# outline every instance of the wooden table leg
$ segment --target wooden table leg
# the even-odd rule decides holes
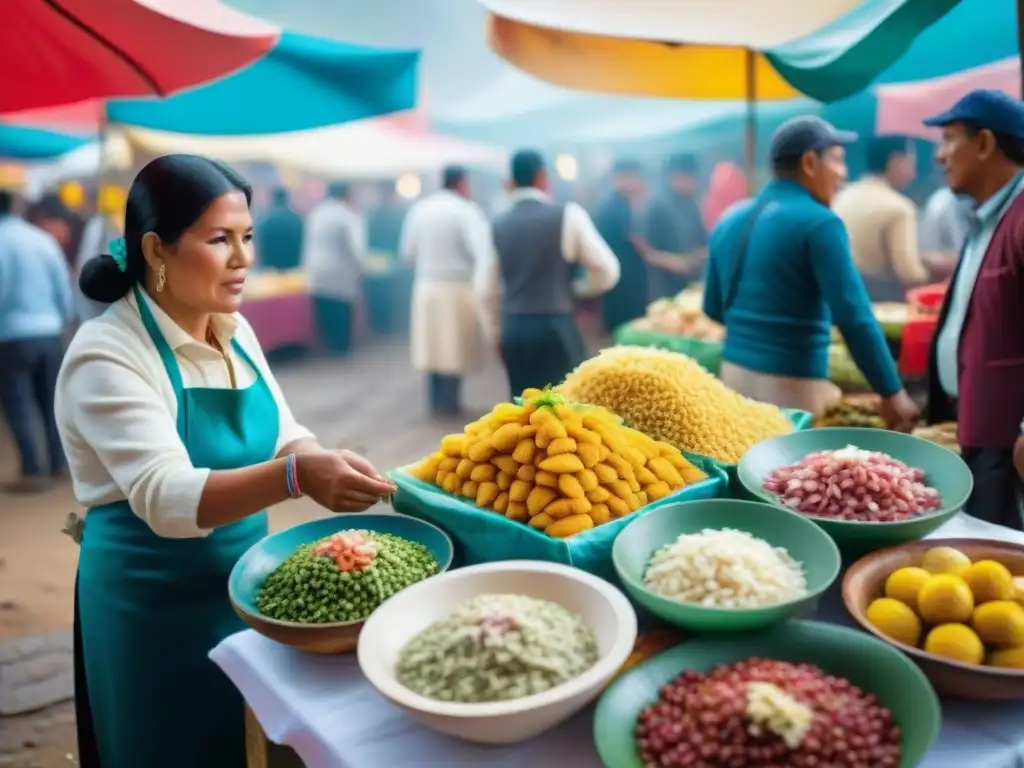
[[[247,704],[245,711],[245,721],[247,768],[269,768],[268,747],[267,737],[252,710]]]

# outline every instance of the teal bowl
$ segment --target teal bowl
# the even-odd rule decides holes
[[[260,614],[256,604],[257,593],[269,574],[301,546],[347,530],[365,530],[389,534],[422,544],[427,548],[438,563],[440,574],[450,567],[453,555],[452,541],[441,529],[429,523],[400,514],[367,512],[331,516],[309,521],[269,535],[249,549],[235,564],[229,578],[229,595],[235,611],[252,629],[274,641],[301,650],[314,653],[331,654],[354,651],[364,620],[318,624],[308,624],[271,619]]]
[[[868,522],[837,520],[806,515],[831,536],[845,555],[859,555],[882,548],[921,539],[937,529],[963,508],[973,491],[973,477],[968,467],[958,455],[939,445],[914,436],[885,430],[861,428],[818,428],[771,438],[755,445],[743,456],[738,466],[738,476],[746,495],[779,507],[775,495],[763,489],[763,481],[774,469],[795,464],[813,452],[841,449],[851,445],[865,450],[882,452],[911,466],[924,469],[926,483],[938,491],[942,500],[941,509],[909,520],[897,522]]]
[[[840,553],[828,535],[802,516],[780,507],[768,507],[757,502],[734,500],[703,500],[669,505],[651,511],[636,519],[616,538],[613,548],[613,563],[623,586],[636,603],[671,625],[694,631],[717,632],[745,631],[767,627],[810,610],[821,595],[837,579],[841,565]],[[648,589],[642,581],[650,559],[657,550],[684,534],[698,533],[703,530],[726,528],[744,531],[777,547],[782,547],[803,566],[808,592],[797,599],[761,608],[720,608],[677,602]]]
[[[644,768],[636,744],[635,725],[643,710],[658,699],[660,688],[686,670],[705,672],[713,667],[755,657],[815,665],[828,674],[847,679],[866,692],[876,695],[881,705],[890,710],[901,732],[901,768],[915,768],[937,741],[941,722],[940,704],[936,693],[923,673],[906,657],[890,645],[857,630],[819,622],[799,621],[742,636],[706,636],[687,641],[627,671],[608,688],[599,701],[594,716],[594,738],[599,757],[607,768]]]

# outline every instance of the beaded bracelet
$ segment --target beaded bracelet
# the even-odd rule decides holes
[[[287,492],[290,498],[296,499],[301,497],[302,495],[298,480],[297,467],[297,458],[296,454],[289,454],[286,458],[286,466],[285,464]]]

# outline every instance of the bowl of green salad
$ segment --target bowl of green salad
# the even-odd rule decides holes
[[[365,677],[384,696],[420,722],[436,731],[476,743],[509,744],[527,740],[561,724],[597,697],[631,654],[637,637],[637,617],[626,597],[608,582],[569,566],[541,561],[506,561],[472,566],[441,574],[403,589],[381,605],[364,624],[357,647],[358,662]]]

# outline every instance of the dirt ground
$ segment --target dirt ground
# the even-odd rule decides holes
[[[374,345],[342,361],[301,361],[276,367],[275,372],[297,418],[316,432],[325,446],[359,449],[382,470],[406,464],[427,453],[443,434],[457,429],[507,396],[505,376],[495,355],[482,373],[467,379],[464,398],[467,415],[445,422],[434,420],[425,414],[423,378],[410,369],[406,344],[387,342]],[[32,496],[0,495],[0,645],[4,640],[69,628],[72,622],[72,596],[78,547],[59,531],[68,513],[80,511],[67,482],[43,494]],[[0,719],[0,768],[64,768],[74,764],[74,715],[70,701],[24,717]],[[313,502],[304,499],[271,509],[271,526],[276,530],[324,514]],[[13,476],[16,467],[9,436],[0,434],[0,481]]]

